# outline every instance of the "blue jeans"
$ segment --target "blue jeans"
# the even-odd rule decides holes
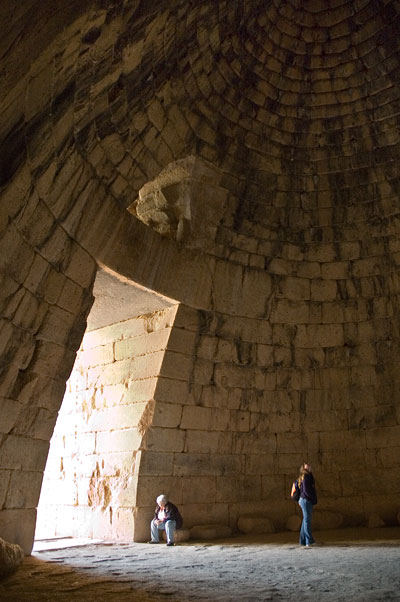
[[[312,511],[313,507],[312,503],[308,500],[304,498],[300,498],[299,503],[303,514],[303,518],[300,531],[300,537],[299,542],[301,546],[310,545],[314,543],[311,529]]]
[[[154,518],[151,522],[151,537],[152,541],[159,542],[159,530],[165,530],[167,538],[167,543],[173,543],[174,539],[174,534],[176,527],[176,520],[168,520],[164,523],[157,525]]]

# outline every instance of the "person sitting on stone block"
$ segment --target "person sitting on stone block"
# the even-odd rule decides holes
[[[160,543],[159,536],[159,530],[165,530],[167,539],[167,546],[174,546],[174,533],[176,529],[180,529],[182,527],[183,521],[178,509],[174,504],[169,501],[165,495],[159,495],[156,500],[157,505],[155,509],[154,519],[151,522],[151,540],[147,543],[156,544]]]

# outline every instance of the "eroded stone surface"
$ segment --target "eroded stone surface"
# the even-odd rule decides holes
[[[12,573],[17,570],[22,563],[24,558],[24,551],[20,546],[16,544],[12,544],[0,538],[0,577],[3,577]]]
[[[248,534],[251,533],[255,534],[266,533],[273,533],[275,530],[272,522],[266,517],[259,516],[255,515],[244,515],[239,517],[238,524],[238,530],[242,533]]]
[[[229,537],[231,534],[231,529],[225,525],[221,524],[203,524],[199,525],[194,525],[190,530],[190,535],[191,539],[206,540],[215,539],[219,539],[225,537]]]

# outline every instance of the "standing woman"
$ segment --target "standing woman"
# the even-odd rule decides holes
[[[300,487],[300,495],[299,504],[301,508],[303,516],[300,532],[300,546],[311,547],[315,542],[312,535],[311,525],[313,506],[317,504],[317,497],[314,478],[312,472],[311,467],[308,463],[304,463],[300,468],[298,483]]]

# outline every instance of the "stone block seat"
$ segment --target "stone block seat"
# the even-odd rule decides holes
[[[17,570],[17,569],[22,563],[24,559],[24,554],[23,550],[19,545],[10,543],[0,538],[0,578],[1,578],[10,574]]]
[[[183,528],[181,529],[176,529],[175,531],[174,538],[174,542],[176,543],[183,542],[189,540],[190,536],[190,530],[188,529]],[[162,537],[165,542],[166,540],[166,534],[164,530],[162,533]]]
[[[194,526],[190,529],[190,538],[193,539],[204,540],[217,539],[229,537],[232,535],[232,530],[229,526],[217,524],[207,524]]]
[[[239,517],[238,522],[238,530],[242,533],[248,534],[251,533],[274,533],[275,529],[273,523],[269,518],[261,516],[254,514],[247,514]]]

